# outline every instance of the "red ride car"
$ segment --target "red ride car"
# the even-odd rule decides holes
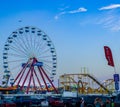
[[[17,107],[15,103],[13,101],[9,100],[4,100],[3,103],[4,107]]]
[[[49,105],[51,107],[64,107],[64,103],[62,99],[60,98],[62,97],[51,97],[48,99]]]

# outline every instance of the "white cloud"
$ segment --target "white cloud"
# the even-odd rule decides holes
[[[120,21],[119,12],[118,14],[119,10],[116,14],[114,11],[112,11],[108,12],[106,14],[106,11],[103,15],[102,13],[101,19],[100,17],[97,21],[97,24],[99,24],[103,26],[104,28],[109,29],[112,31],[116,31],[114,32],[119,31],[120,31]]]
[[[54,17],[56,20],[62,15],[66,14],[66,12],[62,12],[60,13]]]
[[[70,7],[68,6],[67,6],[63,8],[59,8],[59,10],[63,11],[64,10]]]
[[[88,10],[86,8],[82,7],[78,8],[77,10],[65,11],[62,12],[58,14],[54,17],[56,20],[62,15],[67,14],[73,14],[82,12],[86,12]]]
[[[100,10],[108,10],[118,8],[120,8],[120,4],[111,4],[113,5],[105,6],[98,9]]]
[[[68,13],[75,14],[73,13],[85,12],[87,11],[87,9],[82,7],[80,8],[79,8],[76,10],[68,11]]]

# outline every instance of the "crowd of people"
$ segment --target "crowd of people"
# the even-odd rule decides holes
[[[108,99],[107,98],[105,103],[103,103],[102,99],[97,97],[94,102],[95,107],[112,107],[112,104],[110,100]]]
[[[95,98],[94,102],[94,107],[109,107],[114,107],[114,103],[113,103],[108,99],[107,98],[105,102],[103,102],[101,98],[97,97],[98,98]],[[93,107],[92,105],[87,105],[83,98],[81,99],[80,100],[80,107],[89,107],[87,106],[92,107]]]

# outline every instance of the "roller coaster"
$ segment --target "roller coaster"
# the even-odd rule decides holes
[[[65,90],[70,91],[76,91],[81,94],[109,94],[114,92],[115,91],[114,86],[114,80],[112,79],[108,79],[106,80],[102,83],[94,76],[88,73],[83,72],[85,73],[73,74],[65,74],[60,76],[59,83],[59,87],[61,87]]]

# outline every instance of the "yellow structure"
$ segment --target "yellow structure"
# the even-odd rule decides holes
[[[60,76],[59,81],[59,87],[63,87],[65,89],[63,90],[72,91],[77,91],[78,93],[85,94],[106,94],[111,93],[115,91],[114,86],[114,80],[112,79],[105,80],[103,83],[99,82],[97,78],[92,75],[88,74],[90,73],[82,72],[84,73],[74,74],[65,74]]]

